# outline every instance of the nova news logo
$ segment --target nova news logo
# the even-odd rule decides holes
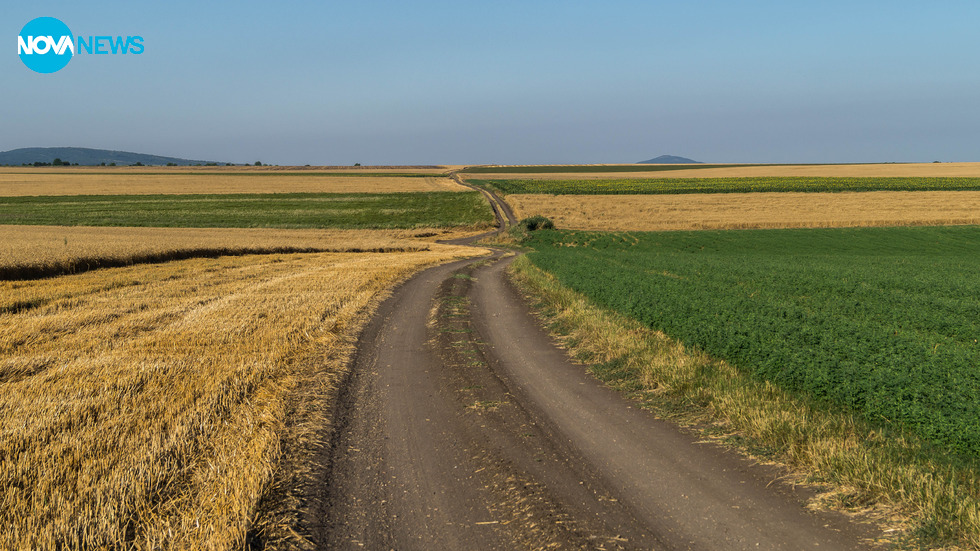
[[[36,72],[44,74],[54,73],[62,69],[78,54],[142,54],[145,50],[142,36],[74,36],[66,24],[56,18],[48,17],[41,17],[33,20],[25,25],[18,36],[18,55],[26,66]]]

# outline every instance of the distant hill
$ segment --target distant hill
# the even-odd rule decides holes
[[[636,164],[702,164],[701,162],[682,157],[670,155],[661,155],[661,156],[648,160],[640,162]]]
[[[65,163],[77,164],[85,166],[96,166],[102,163],[106,164],[115,163],[120,166],[132,165],[138,162],[144,165],[164,165],[171,163],[182,166],[200,164],[205,164],[209,161],[202,161],[110,150],[69,147],[55,147],[53,148],[23,148],[4,152],[0,152],[0,165],[13,165],[32,164],[36,162],[51,163],[55,158],[60,159]]]

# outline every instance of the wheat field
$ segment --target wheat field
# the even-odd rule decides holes
[[[18,279],[78,272],[95,268],[202,256],[270,252],[387,252],[428,250],[434,239],[451,239],[475,233],[451,229],[376,230],[326,230],[304,229],[290,230],[255,228],[156,228],[0,225],[0,279]]]
[[[348,166],[326,165],[306,166],[290,165],[282,166],[266,165],[258,166],[246,165],[224,166],[195,166],[187,165],[185,166],[68,166],[56,167],[52,166],[34,167],[12,166],[0,167],[0,174],[9,173],[27,173],[31,174],[50,173],[58,174],[73,173],[122,174],[185,174],[190,173],[199,174],[203,173],[214,174],[258,174],[267,173],[284,175],[291,174],[327,173],[336,174],[383,174],[388,175],[411,174],[443,175],[452,170],[463,169],[464,165],[415,165],[393,166]]]
[[[506,196],[518,218],[541,215],[551,218],[558,228],[566,229],[624,231],[824,227],[980,224],[980,191],[938,191],[898,192],[880,191],[872,192],[812,193],[770,192],[735,194],[631,195],[558,195],[519,194]]]
[[[0,196],[121,195],[206,194],[289,193],[384,193],[450,191],[470,191],[449,178],[435,175],[419,177],[335,175],[325,176],[285,173],[212,172],[208,173],[185,173],[177,171],[142,173],[119,172],[97,173],[79,167],[60,171],[37,172],[33,170],[16,172],[0,170]]]
[[[245,256],[187,260],[102,270],[36,281],[0,281],[0,549],[241,549],[258,502],[273,475],[290,415],[298,406],[295,397],[298,385],[328,395],[352,347],[352,340],[370,308],[395,282],[427,265],[478,253],[473,249],[434,245],[433,250],[407,253],[339,253]],[[288,440],[303,438],[294,426]]]

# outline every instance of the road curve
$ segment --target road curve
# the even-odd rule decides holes
[[[504,273],[512,258],[498,252],[489,258],[465,260],[429,269],[403,284],[381,308],[362,336],[352,371],[339,400],[332,446],[331,470],[320,508],[307,518],[311,540],[323,549],[806,549],[839,550],[859,549],[872,532],[837,515],[811,513],[804,508],[802,495],[776,481],[780,473],[748,461],[716,445],[700,443],[693,436],[659,420],[593,379],[583,367],[570,361],[534,319]]]
[[[453,171],[447,174],[453,180],[460,185],[480,192],[486,197],[492,208],[498,223],[498,226],[501,230],[508,226],[516,225],[518,222],[511,206],[493,191],[467,182],[458,175],[458,171]]]

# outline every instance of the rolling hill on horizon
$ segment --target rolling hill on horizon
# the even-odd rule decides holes
[[[702,164],[701,162],[683,157],[668,155],[662,155],[655,158],[639,162],[636,164]]]
[[[45,148],[23,148],[0,152],[0,165],[7,165],[20,166],[24,164],[34,164],[35,162],[52,163],[56,158],[65,163],[77,164],[85,166],[95,166],[113,163],[124,166],[140,163],[144,165],[165,165],[172,163],[181,166],[186,166],[199,164],[203,165],[213,161],[192,160],[179,158],[120,151],[74,147],[49,147]]]

